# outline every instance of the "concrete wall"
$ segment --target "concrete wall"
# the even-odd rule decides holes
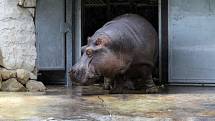
[[[36,60],[35,33],[35,28],[33,20],[34,13],[34,9],[28,9],[17,6],[18,2],[22,2],[24,0],[0,0],[0,65],[2,65],[8,68],[13,69],[21,68],[26,69],[30,71],[33,71],[35,67]],[[36,0],[26,0],[25,3],[26,6],[35,6],[36,2]]]

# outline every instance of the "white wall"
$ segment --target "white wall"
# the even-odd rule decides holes
[[[29,71],[33,71],[35,67],[36,56],[35,37],[35,28],[33,20],[32,15],[34,9],[29,10],[25,8],[21,8],[17,6],[19,0],[0,0],[0,64],[8,68],[12,69],[21,68],[29,70]],[[26,1],[25,5],[30,6],[35,6],[36,2],[36,0],[26,0]]]

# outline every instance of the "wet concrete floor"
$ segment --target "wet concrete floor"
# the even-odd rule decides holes
[[[96,87],[77,87],[73,89],[62,87],[64,86],[49,86],[47,92],[39,92],[35,93],[27,92],[10,93],[8,92],[0,92],[0,120],[26,120],[41,121],[39,120],[48,121],[58,121],[62,120],[69,121],[149,121],[215,121],[215,87],[177,87],[171,86],[165,91],[159,94],[107,94],[100,89]]]

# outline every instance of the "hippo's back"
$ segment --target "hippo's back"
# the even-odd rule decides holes
[[[129,54],[133,54],[135,59],[137,62],[135,63],[146,63],[152,65],[154,65],[154,61],[155,57],[157,54],[157,34],[154,28],[153,27],[147,20],[140,16],[135,14],[125,14],[118,17],[117,17],[111,21],[107,22],[103,27],[96,31],[93,37],[100,36],[98,35],[104,34],[110,37],[114,44],[114,49],[119,48],[121,48],[122,52],[133,52]]]

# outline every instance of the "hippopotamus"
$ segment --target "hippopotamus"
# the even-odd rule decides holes
[[[119,16],[108,22],[95,32],[92,36],[87,38],[87,45],[81,47],[82,55],[79,61],[71,68],[70,75],[72,81],[80,83],[82,85],[87,85],[94,84],[97,79],[103,80],[99,77],[104,77],[105,89],[114,89],[121,88],[136,89],[135,83],[138,84],[142,83],[147,93],[155,93],[159,90],[154,83],[152,77],[152,72],[154,69],[157,58],[158,37],[156,31],[150,23],[144,18],[138,15],[134,14],[126,14]]]

